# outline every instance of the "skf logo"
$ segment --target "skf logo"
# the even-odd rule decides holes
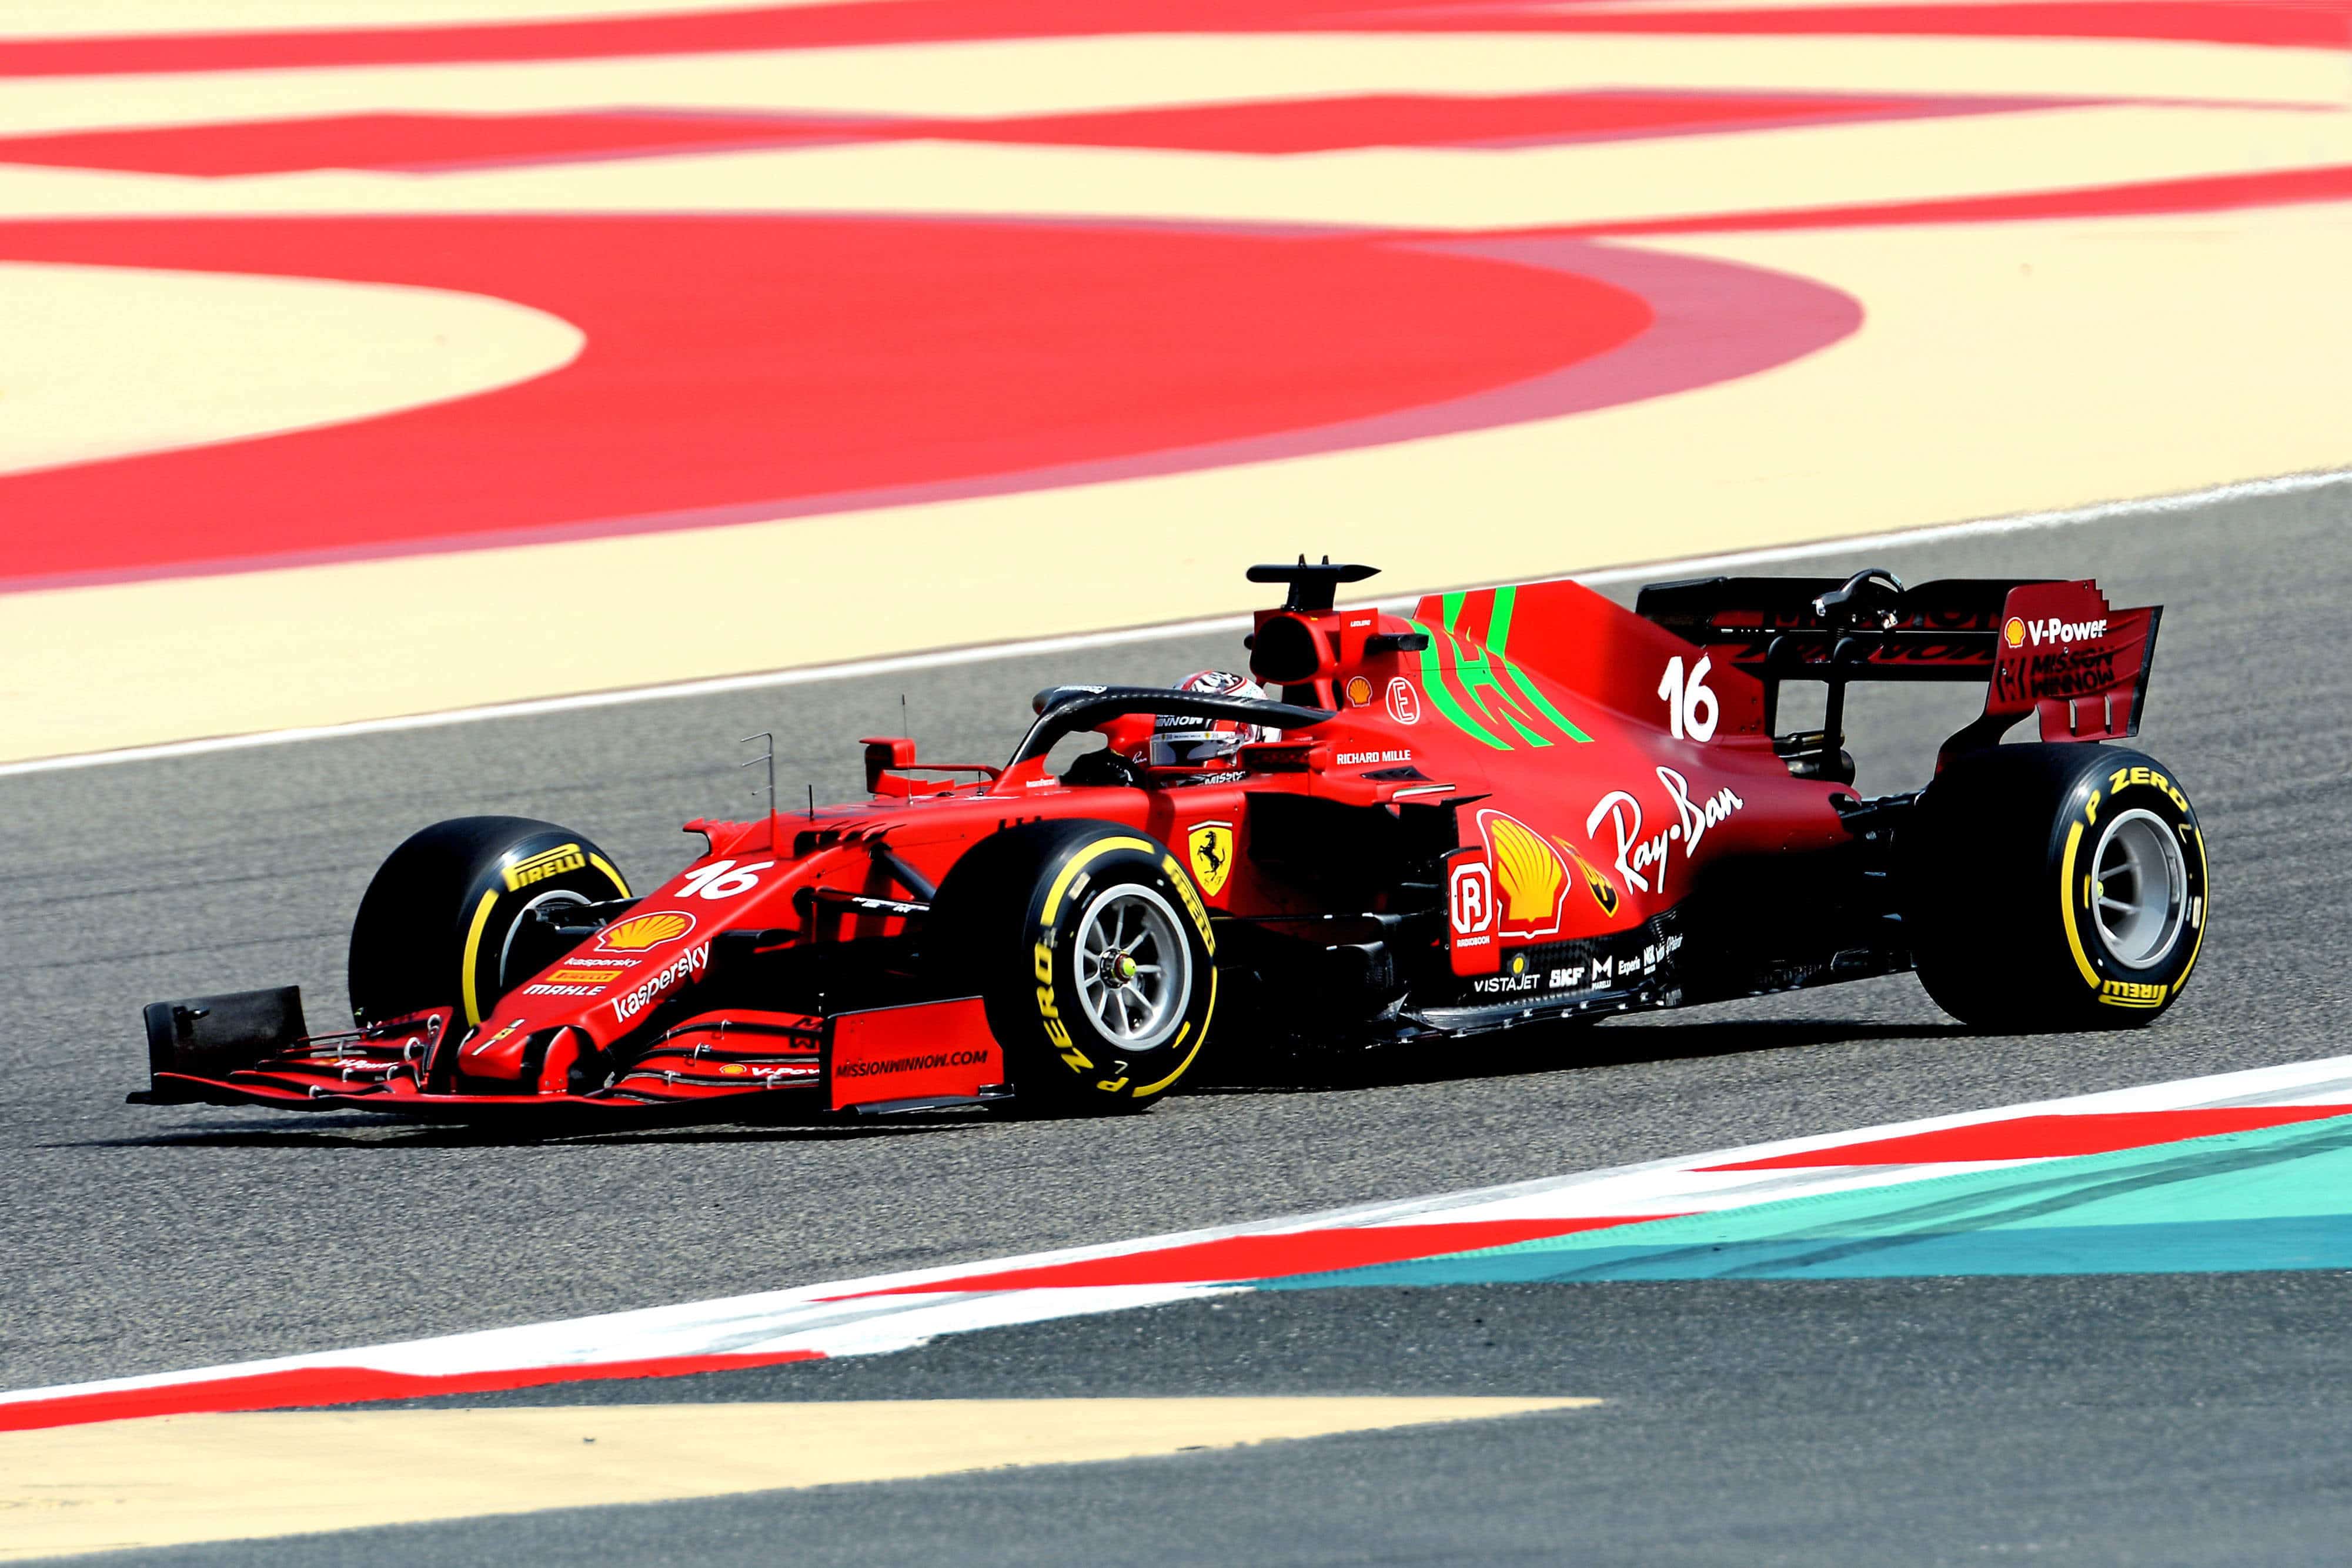
[[[525,887],[586,866],[587,861],[582,847],[576,843],[567,843],[523,859],[506,868],[503,873],[505,887],[509,892],[519,891]]]
[[[1456,938],[1479,938],[1491,930],[1495,915],[1493,884],[1490,872],[1485,863],[1473,860],[1455,864],[1450,876],[1449,906],[1451,927]]]
[[[1188,856],[1192,873],[1204,894],[1214,899],[1228,882],[1234,848],[1234,829],[1229,821],[1203,822],[1191,829],[1188,837]]]
[[[681,912],[660,912],[622,920],[604,928],[598,935],[594,949],[601,952],[631,954],[639,953],[680,938],[695,929],[694,916]]]
[[[2004,625],[2003,635],[2006,644],[2012,649],[2023,647],[2027,634],[2025,621],[2018,617],[2011,617]]]
[[[1417,725],[1421,716],[1418,696],[1411,683],[1402,676],[1391,678],[1386,691],[1386,706],[1391,717],[1399,724],[1408,726]]]
[[[1621,895],[1617,887],[1603,872],[1592,864],[1572,847],[1562,842],[1562,847],[1567,849],[1591,894],[1605,917],[1613,918],[1621,906]]]
[[[1567,882],[1567,868],[1559,852],[1538,833],[1516,819],[1497,811],[1480,811],[1480,827],[1492,851],[1496,875],[1502,895],[1502,932],[1508,936],[1532,936],[1550,935],[1559,931]]]
[[[2066,622],[2051,617],[2024,622],[2026,634],[2036,647],[2046,645],[2065,646],[2077,642],[2096,640],[2106,635],[2108,622],[2105,619],[2079,622]],[[2018,624],[2013,618],[2011,626]]]

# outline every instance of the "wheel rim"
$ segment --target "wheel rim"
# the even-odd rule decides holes
[[[509,924],[500,946],[496,980],[501,993],[546,965],[541,963],[522,975],[512,972],[517,936],[531,924],[534,913],[542,906],[561,904],[585,905],[591,902],[585,895],[568,890],[558,889],[545,892],[528,902],[514,921]]]
[[[2095,924],[2110,956],[2130,968],[2147,968],[2162,961],[2178,940],[2185,922],[2188,885],[2185,859],[2170,827],[2149,810],[2134,810],[2120,814],[2105,828],[2094,857],[2092,904]]]
[[[1078,992],[1088,1018],[1104,1039],[1129,1051],[1144,1052],[1164,1044],[1176,1030],[1190,999],[1192,955],[1171,904],[1148,887],[1122,883],[1103,892],[1087,907],[1076,931],[1076,965]]]

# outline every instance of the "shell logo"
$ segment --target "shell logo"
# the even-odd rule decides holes
[[[2010,617],[2003,627],[2003,637],[2007,646],[2012,649],[2022,647],[2026,638],[2026,625],[2021,617]]]
[[[677,912],[657,912],[622,920],[600,930],[596,942],[597,952],[638,953],[680,938],[693,930],[696,923],[692,915]]]
[[[1558,932],[1569,871],[1560,855],[1540,834],[1511,817],[1496,811],[1481,811],[1480,823],[1493,854],[1496,881],[1501,892],[1502,932],[1514,936],[1544,936]]]

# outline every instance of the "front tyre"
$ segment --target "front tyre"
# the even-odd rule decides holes
[[[1928,787],[1902,834],[1898,861],[1904,918],[1919,977],[1938,1006],[1972,1027],[2007,1031],[2134,1028],[2150,1023],[2177,999],[2197,961],[2207,918],[2207,855],[2195,808],[2166,768],[2140,753],[2095,744],[2042,744],[1994,747],[1959,757]]]
[[[354,922],[349,957],[349,990],[355,1021],[363,1026],[433,1008],[455,1007],[460,1030],[479,1023],[506,992],[561,956],[570,944],[530,915],[550,904],[588,904],[628,898],[630,889],[608,855],[584,835],[549,822],[512,817],[471,817],[446,821],[422,830],[395,849],[372,879]]]
[[[1215,998],[1214,940],[1205,907],[1179,861],[1150,835],[1110,822],[1081,821],[1024,825],[993,835],[963,855],[939,889],[925,949],[950,985],[981,994],[1020,1101],[1033,1108],[1066,1114],[1139,1110],[1173,1088],[1196,1059],[1207,1035]]]

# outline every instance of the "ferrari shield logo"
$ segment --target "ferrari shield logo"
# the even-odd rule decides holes
[[[1234,832],[1230,822],[1217,821],[1201,823],[1191,830],[1187,840],[1191,870],[1206,896],[1213,898],[1221,893],[1228,879],[1234,846]]]

